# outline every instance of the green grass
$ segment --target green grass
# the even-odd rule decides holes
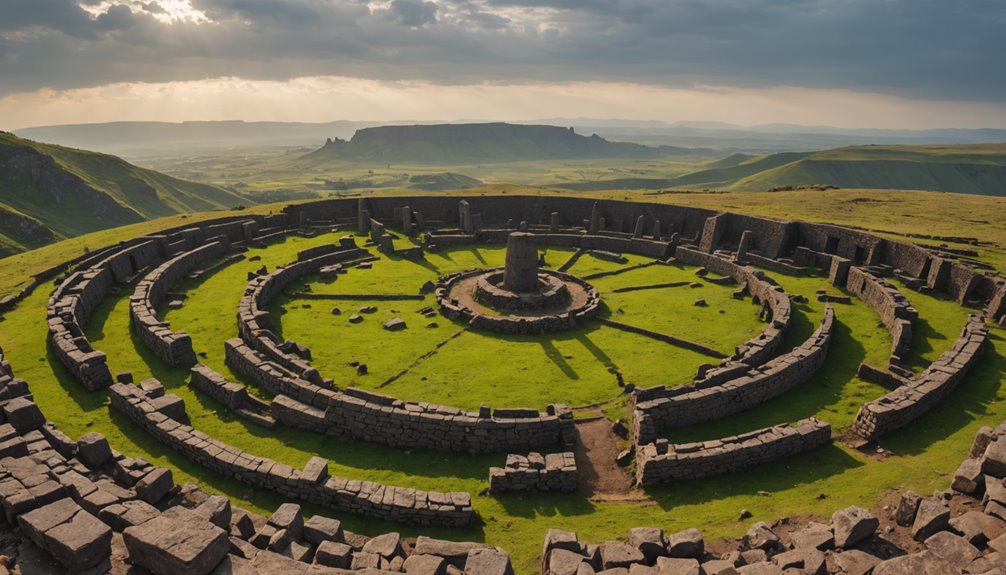
[[[879,442],[895,456],[881,460],[838,444],[731,476],[648,489],[650,503],[595,503],[574,495],[514,495],[498,498],[479,495],[486,487],[486,467],[502,463],[502,457],[396,450],[369,443],[339,441],[289,429],[264,431],[234,418],[219,405],[184,386],[186,373],[163,366],[129,333],[126,291],[106,301],[89,323],[89,335],[97,348],[109,353],[113,370],[130,369],[139,377],[155,375],[185,400],[194,426],[218,438],[291,465],[302,465],[314,453],[330,459],[333,473],[419,488],[470,491],[481,523],[467,530],[414,529],[337,513],[350,529],[371,533],[390,530],[487,541],[511,550],[518,573],[531,573],[545,531],[550,527],[574,530],[591,542],[624,536],[631,526],[652,525],[674,530],[699,525],[708,538],[739,536],[751,522],[799,514],[829,516],[835,509],[852,504],[874,507],[903,488],[924,492],[947,488],[948,476],[964,457],[979,425],[996,425],[1006,418],[1002,381],[1006,380],[1006,331],[993,327],[990,348],[957,390],[919,421]],[[203,470],[151,440],[107,405],[107,393],[87,393],[61,369],[46,348],[44,320],[49,287],[44,285],[0,322],[0,343],[19,376],[26,378],[46,416],[74,438],[87,431],[104,432],[117,449],[175,469],[176,481],[193,480],[209,490],[230,495],[237,504],[264,513],[278,506],[279,500]],[[702,194],[654,197],[708,207],[854,223],[890,231],[980,236],[1000,243],[1004,226],[987,198],[901,192],[890,196],[892,203],[848,202],[868,191],[821,193],[819,202],[801,202],[787,194]],[[672,434],[673,440],[714,437],[816,415],[832,423],[838,432],[847,428],[860,404],[885,392],[853,377],[860,360],[883,364],[890,350],[890,337],[873,310],[856,300],[850,305],[836,305],[838,325],[829,358],[817,377],[769,404],[722,421]],[[206,363],[231,377],[222,362],[222,340],[236,335],[235,308],[250,270],[291,261],[298,250],[329,240],[296,238],[247,255],[262,255],[263,262],[237,262],[184,287],[195,290],[183,309],[167,314],[174,327],[191,332],[197,349],[207,353]],[[948,301],[906,290],[906,294],[926,322],[918,323],[910,361],[917,367],[935,358],[955,340],[968,310]],[[140,233],[136,227],[43,248],[26,257],[0,262],[8,286],[21,284],[25,270],[40,269],[90,246]],[[617,349],[640,350],[639,343],[601,343],[598,330],[586,334],[587,340],[624,371],[637,365],[639,381],[652,381],[680,359],[667,353],[618,355]],[[351,272],[329,285],[312,281],[312,289],[419,290],[414,279],[434,271],[418,266],[398,285],[389,285],[393,267],[407,263],[381,260],[368,274]],[[497,353],[510,362],[484,372],[509,383],[505,393],[524,388],[529,403],[550,383],[564,393],[569,381],[549,375],[555,362],[527,366],[526,377],[503,378],[526,351]],[[799,343],[814,330],[824,307],[812,298],[809,304],[795,306],[789,346]],[[328,302],[311,302],[313,310],[291,309],[280,319],[286,335],[302,342],[312,329],[297,333],[311,314],[328,322]],[[606,365],[576,336],[549,340],[567,363]],[[791,293],[810,295],[827,281],[819,277],[791,277],[769,272]],[[446,253],[460,269],[480,260],[500,261],[483,248]],[[729,292],[732,288],[707,285],[699,289],[671,288],[687,296],[686,304],[674,312],[689,312],[697,291],[708,300],[713,289]],[[595,281],[602,290],[635,281],[635,271]],[[312,345],[315,355],[330,347],[352,347],[355,341],[347,338]],[[750,303],[736,302],[739,311],[728,315],[731,321],[751,319]],[[608,417],[624,417],[624,406],[619,399],[603,407]],[[403,387],[383,390],[395,395],[423,385],[402,379]],[[743,507],[755,514],[750,521],[735,520]],[[998,250],[982,246],[982,256],[995,261]],[[675,273],[673,268],[653,267],[638,271]],[[559,266],[566,258],[557,252],[549,262]],[[925,203],[943,198],[948,201],[936,209]],[[467,389],[457,389],[452,396],[462,401]],[[430,258],[435,265],[448,270],[449,263]],[[628,302],[626,314],[642,302]],[[294,300],[283,305],[302,305],[307,300]],[[406,331],[424,332],[420,323]],[[471,359],[485,362],[488,352]],[[504,350],[513,342],[499,341]]]
[[[580,191],[611,189],[709,188],[745,191],[766,191],[773,188],[811,184],[825,184],[848,188],[867,188],[933,191],[1002,196],[1006,187],[1006,146],[999,144],[941,146],[853,146],[814,152],[782,152],[759,157],[741,157],[731,156],[698,166],[684,174],[667,177],[654,170],[644,170],[641,174],[628,177],[604,177],[588,181],[570,183],[565,187]]]
[[[481,405],[542,407],[557,402],[578,406],[604,403],[621,393],[614,372],[621,373],[626,383],[679,385],[690,380],[698,366],[711,360],[705,356],[644,337],[595,324],[569,332],[547,336],[502,336],[465,330],[465,325],[439,317],[428,319],[417,313],[423,308],[436,306],[432,294],[419,301],[275,299],[271,308],[281,335],[310,347],[314,365],[339,384],[377,390],[403,399],[431,401],[475,410]],[[695,282],[694,270],[659,265],[595,281],[610,306],[628,310],[616,319],[709,344],[728,352],[763,329],[752,307],[729,297],[733,288],[707,284],[702,291],[712,305],[706,308],[692,306],[696,294],[688,288],[613,294],[608,287],[674,281],[683,277]],[[381,258],[370,270],[353,269],[331,282],[310,278],[290,288],[288,292],[310,287],[313,294],[414,294],[425,281],[435,281],[438,275],[475,267],[493,267],[503,264],[504,249],[499,246],[455,248],[428,255],[426,262]],[[202,326],[217,324],[205,302],[218,302],[219,292],[198,290],[182,310],[170,312],[167,319],[186,327],[189,319]],[[741,322],[723,322],[723,329],[706,329],[696,325],[696,318],[715,319],[723,308],[744,317]],[[619,269],[624,266],[586,256],[572,270],[589,273]],[[682,310],[682,320],[650,323],[660,305]],[[542,248],[550,265],[560,266],[573,252],[567,248]],[[394,316],[405,319],[410,328],[399,332],[386,332],[381,324]],[[349,316],[364,306],[375,306],[378,312],[364,315],[361,324],[349,323]],[[367,363],[369,373],[359,376],[353,362]],[[647,262],[646,258],[632,256],[626,266]],[[204,339],[211,342],[226,334],[216,333]],[[515,377],[524,381],[520,386],[512,384]],[[341,315],[331,315],[332,308],[339,308]]]

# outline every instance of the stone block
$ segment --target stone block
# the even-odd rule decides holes
[[[922,499],[919,504],[911,530],[913,538],[918,541],[924,541],[937,532],[946,529],[949,524],[950,511],[948,505],[944,500],[930,497]]]
[[[465,575],[513,575],[513,571],[510,559],[509,554],[499,548],[488,548],[473,549],[469,553],[465,565],[464,571]]]
[[[365,553],[372,553],[384,558],[389,559],[400,555],[404,555],[401,545],[401,538],[399,533],[395,532],[390,532],[374,537],[364,545],[362,551]]]
[[[226,532],[193,512],[180,508],[174,508],[138,526],[127,528],[122,534],[130,561],[147,569],[158,575],[175,575],[181,573],[188,575],[208,575],[228,554],[230,543]]]
[[[15,428],[19,434],[23,435],[30,431],[41,428],[45,423],[45,418],[36,404],[32,401],[24,397],[19,397],[7,402],[2,409],[7,422]]]
[[[173,477],[171,470],[166,468],[156,467],[139,480],[134,487],[137,495],[142,500],[151,504],[155,504],[166,496],[174,486]]]
[[[443,575],[445,568],[445,562],[443,558],[433,555],[417,554],[413,554],[404,561],[403,568],[404,572],[410,575]]]
[[[347,569],[351,567],[353,550],[349,545],[333,541],[323,541],[316,549],[314,560],[318,564],[335,568]]]
[[[673,534],[668,537],[668,555],[673,558],[700,558],[704,553],[705,548],[703,535],[697,529],[693,528]]]
[[[284,529],[288,531],[290,537],[294,540],[298,540],[302,538],[304,522],[300,504],[284,503],[269,518],[268,523],[273,526],[278,530]]]
[[[112,531],[109,527],[83,509],[71,499],[65,498],[24,514],[17,519],[21,529],[34,543],[51,554],[62,565],[70,571],[78,571],[95,566],[110,556]]]
[[[852,506],[835,512],[832,517],[833,524],[835,545],[840,548],[848,548],[873,535],[879,526],[879,519],[866,509],[860,507]]]
[[[343,532],[340,521],[319,515],[315,515],[305,522],[303,528],[303,538],[314,545],[319,545],[324,541],[332,541],[341,542],[343,537]]]

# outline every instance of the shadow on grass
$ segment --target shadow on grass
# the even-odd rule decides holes
[[[477,247],[473,247],[468,249],[483,266],[488,264],[487,260],[483,256]]]
[[[811,379],[757,407],[720,420],[686,427],[669,429],[665,434],[673,443],[710,440],[730,436],[787,422],[792,422],[819,414],[826,407],[832,405],[839,399],[845,386],[854,378],[859,364],[866,356],[866,348],[853,337],[851,329],[843,323],[836,314],[833,333],[826,360],[819,370]]]
[[[578,380],[579,376],[576,372],[565,359],[552,342],[551,340],[545,339],[541,339],[539,343],[544,353],[562,372],[566,377],[572,380]]]
[[[495,497],[504,508],[509,515],[525,518],[585,515],[593,512],[596,508],[589,500],[578,494],[543,493],[531,492],[502,493]]]
[[[414,260],[405,258],[399,255],[391,254],[381,254],[381,256],[393,262],[406,263],[412,264],[426,269],[440,276],[440,267],[424,258],[419,260]]]
[[[916,455],[922,453],[933,443],[949,436],[970,424],[975,420],[989,414],[988,404],[999,397],[1006,378],[1006,358],[1003,354],[1006,343],[1001,331],[991,331],[988,345],[983,355],[950,395],[914,422],[882,439],[880,443],[898,455]]]
[[[917,372],[923,370],[929,366],[930,362],[923,358],[924,355],[931,352],[935,349],[933,345],[933,341],[946,341],[950,339],[947,336],[938,332],[928,320],[922,317],[918,317],[914,322],[912,326],[912,339],[908,357],[906,363],[909,368]]]
[[[821,480],[865,464],[836,445],[830,444],[813,451],[745,469],[741,472],[698,480],[674,482],[647,488],[646,492],[662,509],[669,510],[682,505],[692,505],[727,497],[756,495],[760,492],[774,493],[791,489],[799,485]]]
[[[618,367],[610,357],[587,336],[588,332],[582,332],[576,333],[574,337],[582,345],[600,362],[607,367],[610,368],[618,369]],[[596,326],[599,329],[603,326]]]

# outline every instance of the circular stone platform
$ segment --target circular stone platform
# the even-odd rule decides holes
[[[537,246],[533,234],[517,232],[508,235],[506,265],[502,268],[470,270],[442,277],[438,283],[436,294],[441,313],[449,318],[467,320],[472,327],[510,334],[533,334],[561,331],[573,328],[589,319],[598,311],[600,302],[597,290],[586,282],[568,274],[539,269]]]
[[[577,327],[593,317],[600,310],[600,298],[596,289],[588,283],[568,274],[551,271],[538,271],[539,282],[547,291],[521,294],[507,291],[495,283],[505,273],[503,268],[469,270],[443,276],[437,283],[436,296],[441,313],[451,319],[466,321],[474,328],[509,334],[536,334],[563,331]]]

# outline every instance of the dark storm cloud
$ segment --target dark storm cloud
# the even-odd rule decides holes
[[[388,10],[393,20],[405,26],[412,27],[417,27],[436,22],[436,16],[438,8],[437,4],[431,1],[417,0],[392,0]]]
[[[996,0],[610,0],[397,0],[368,3],[362,0],[191,0],[208,22],[157,20],[158,4],[147,0],[109,8],[95,18],[71,0],[3,0],[0,4],[0,94],[38,89],[84,87],[119,81],[172,81],[224,76],[278,80],[307,75],[340,75],[386,80],[425,80],[441,83],[599,80],[685,86],[695,83],[744,87],[781,85],[875,91],[921,98],[1001,101],[1006,87],[1006,2]]]

